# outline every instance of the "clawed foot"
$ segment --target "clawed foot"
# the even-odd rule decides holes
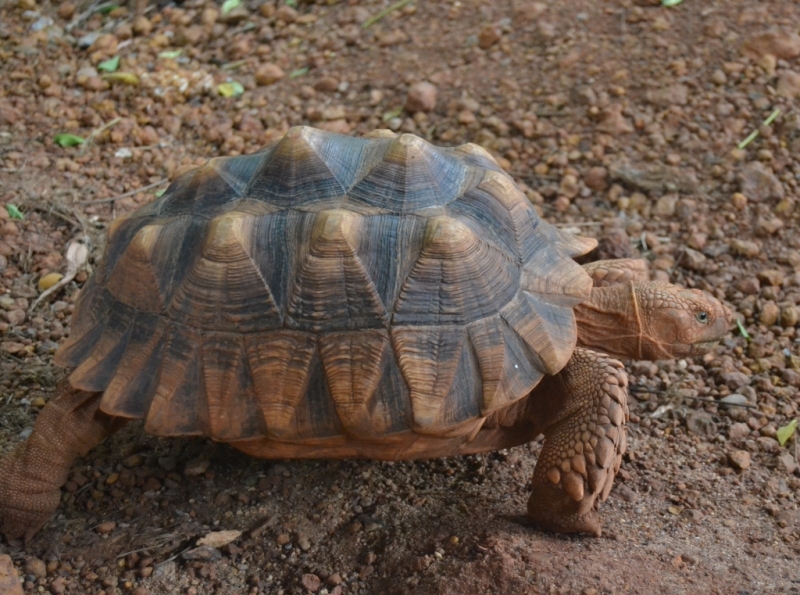
[[[27,542],[52,516],[60,503],[60,489],[52,489],[52,482],[42,482],[23,472],[22,458],[13,453],[0,461],[0,532],[8,539],[23,539]]]
[[[528,502],[528,517],[537,527],[543,530],[560,533],[583,533],[600,537],[602,533],[601,521],[599,516],[591,504],[595,500],[577,502],[568,496],[564,491],[553,485],[542,483],[535,486]]]

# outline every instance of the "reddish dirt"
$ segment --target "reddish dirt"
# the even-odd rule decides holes
[[[650,261],[653,277],[711,291],[733,307],[751,339],[734,330],[713,355],[697,362],[628,363],[634,384],[628,453],[612,496],[602,507],[606,531],[602,538],[548,536],[525,525],[523,513],[539,443],[489,455],[395,464],[364,461],[262,462],[200,439],[163,440],[146,436],[134,423],[74,465],[58,514],[26,548],[0,541],[0,554],[11,554],[27,593],[353,594],[570,593],[795,593],[800,591],[800,482],[794,438],[782,447],[776,433],[798,416],[800,369],[797,328],[800,303],[800,241],[797,200],[800,183],[800,4],[786,0],[689,0],[669,9],[655,0],[614,0],[410,2],[366,28],[361,26],[390,2],[243,3],[227,15],[205,0],[149,7],[144,19],[134,20],[126,7],[97,12],[87,2],[16,0],[0,4],[0,206],[0,287],[0,454],[20,443],[63,373],[52,362],[86,271],[29,314],[43,275],[67,272],[66,244],[81,233],[90,238],[90,268],[102,251],[104,233],[111,219],[153,199],[155,188],[139,191],[211,156],[250,152],[299,123],[357,135],[381,126],[416,133],[438,144],[480,143],[520,182],[545,219],[601,239],[601,256],[641,255]],[[229,545],[196,549],[197,538],[220,530],[245,532]],[[90,139],[83,146],[59,147],[53,137],[64,132]],[[104,80],[98,65],[119,55],[117,80]],[[218,84],[241,83],[240,97],[221,97]],[[754,130],[760,134],[739,150],[737,146]]]

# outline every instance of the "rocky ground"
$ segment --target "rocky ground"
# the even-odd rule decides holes
[[[378,127],[413,132],[442,145],[474,141],[493,153],[549,221],[601,239],[600,255],[647,257],[654,277],[708,290],[729,303],[742,323],[704,361],[632,362],[630,445],[615,490],[603,508],[605,532],[602,538],[548,536],[525,525],[522,515],[539,443],[483,456],[393,464],[357,461],[261,462],[199,439],[164,440],[147,437],[135,423],[74,465],[57,517],[26,547],[0,542],[0,554],[10,554],[26,593],[349,594],[576,593],[800,593],[800,475],[794,437],[782,446],[784,428],[799,415],[800,242],[797,199],[800,186],[800,4],[789,0],[688,0],[669,8],[654,0],[612,0],[408,2],[383,15],[388,1],[302,2],[185,0],[182,4],[150,5],[144,17],[134,19],[131,7],[84,1],[13,0],[0,4],[0,351],[0,454],[22,441],[62,374],[51,356],[66,334],[75,298],[101,251],[110,220],[147,202],[181,171],[212,156],[251,152],[299,123],[357,135]],[[63,274],[68,281],[38,300]]]

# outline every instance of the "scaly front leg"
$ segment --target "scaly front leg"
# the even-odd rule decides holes
[[[102,394],[75,390],[64,381],[56,394],[40,413],[30,437],[14,451],[0,461],[0,531],[9,539],[23,538],[27,541],[48,521],[57,508],[60,501],[60,488],[65,482],[74,459],[85,454],[105,438],[124,425],[125,420],[108,416],[98,409]]]
[[[604,501],[609,493],[626,447],[624,424],[628,418],[627,395],[627,376],[621,363],[605,355],[578,347],[567,365],[559,374],[542,381],[529,396],[528,417],[537,427],[541,427],[545,437],[544,446],[536,466],[532,483],[533,490],[528,503],[528,514],[535,524],[546,530],[566,533],[577,532],[601,535],[601,521],[595,509],[597,499]]]

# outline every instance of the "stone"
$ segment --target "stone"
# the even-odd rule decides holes
[[[689,432],[694,435],[703,437],[712,438],[716,436],[718,432],[717,424],[715,423],[710,414],[702,410],[699,410],[692,413],[686,420],[686,425]]]
[[[298,18],[298,14],[297,10],[286,4],[282,4],[277,10],[275,14],[275,18],[283,21],[286,23],[294,23]]]
[[[668,194],[659,198],[656,202],[654,212],[657,215],[665,217],[672,217],[675,213],[677,201],[677,196],[673,194]]]
[[[597,166],[589,169],[589,170],[584,176],[584,184],[589,188],[597,192],[604,192],[608,187],[608,171],[605,167]]]
[[[758,272],[757,276],[760,281],[765,284],[778,287],[783,284],[785,277],[784,272],[778,269],[766,269]]]
[[[755,223],[755,236],[764,237],[775,234],[778,231],[783,228],[784,225],[783,220],[778,217],[767,217],[759,216]]]
[[[634,131],[634,126],[622,115],[623,106],[619,104],[613,104],[601,112],[600,121],[597,127],[598,131],[608,133],[612,135],[631,133]]]
[[[759,321],[766,326],[771,326],[776,324],[780,315],[780,309],[774,301],[769,300],[763,304],[759,317]]]
[[[338,79],[332,76],[325,76],[320,79],[317,82],[314,86],[315,90],[323,92],[334,92],[338,89],[339,83]]]
[[[785,328],[797,326],[798,322],[800,319],[800,312],[797,307],[793,306],[787,306],[781,310],[780,322],[781,326]]]
[[[746,40],[743,48],[743,52],[750,57],[754,59],[758,59],[765,55],[772,55],[778,59],[789,60],[800,56],[800,35],[782,30],[778,29],[772,29],[752,36]]]
[[[786,70],[780,73],[778,77],[778,82],[776,90],[777,95],[791,99],[800,97],[800,73]]]
[[[736,450],[727,453],[727,460],[732,467],[740,471],[743,471],[749,468],[751,464],[751,457],[749,452],[742,450]]]
[[[313,574],[303,574],[301,581],[303,585],[308,592],[315,593],[318,591],[321,585],[321,580],[317,575]]]
[[[74,3],[69,1],[66,1],[61,3],[58,7],[57,12],[59,17],[63,19],[67,20],[71,19],[77,9]]]
[[[746,295],[757,295],[760,291],[760,283],[758,279],[754,277],[745,277],[735,284],[736,289],[737,289]]]
[[[769,167],[759,161],[753,161],[744,166],[739,176],[741,191],[749,201],[758,202],[772,198],[783,199],[785,195],[785,191],[782,184]]]
[[[23,590],[15,569],[11,557],[3,553],[0,557],[0,592],[4,595],[23,595]]]
[[[798,463],[795,459],[794,455],[788,452],[784,452],[777,457],[779,466],[781,468],[785,471],[790,474],[794,473],[798,467]]]
[[[97,533],[101,535],[106,535],[112,532],[116,527],[116,523],[113,521],[107,521],[99,524],[96,528]]]
[[[257,84],[263,86],[271,85],[282,79],[285,75],[283,70],[278,65],[271,63],[267,63],[259,66],[255,74],[255,79]]]
[[[436,86],[428,82],[419,82],[414,84],[410,87],[405,105],[405,109],[410,113],[425,112],[430,112],[434,110],[436,106],[438,92]]]
[[[134,33],[138,36],[146,37],[152,31],[153,25],[146,16],[140,16],[135,18],[132,25],[132,29]]]
[[[478,46],[482,49],[488,49],[497,43],[501,38],[501,34],[498,28],[493,25],[486,25],[481,31],[478,36]]]
[[[750,434],[751,430],[747,424],[742,422],[732,424],[728,431],[728,438],[731,440],[738,440],[746,438]]]
[[[761,246],[756,242],[748,240],[734,239],[730,241],[730,247],[734,254],[748,258],[753,258],[757,256],[761,253]]]
[[[722,380],[731,390],[737,390],[750,384],[751,380],[751,377],[741,372],[726,372],[720,375]]]
[[[689,90],[687,86],[682,84],[675,84],[659,89],[648,91],[645,96],[649,102],[660,107],[670,107],[676,105],[682,106],[688,103]]]

